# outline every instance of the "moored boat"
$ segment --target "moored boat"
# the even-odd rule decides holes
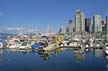
[[[105,49],[105,53],[108,54],[108,43],[106,43],[105,46],[106,46]]]
[[[3,43],[1,41],[0,43],[0,49],[4,48],[3,47]]]
[[[57,48],[55,43],[51,44],[50,44],[46,47],[42,49],[46,51],[51,51],[57,49],[58,47]]]
[[[41,42],[34,42],[36,43],[32,44],[31,48],[32,46],[32,49],[37,49],[41,47],[42,47]]]
[[[30,43],[25,41],[26,42],[22,42],[22,43],[19,47],[19,49],[31,49],[31,44]]]
[[[65,43],[63,43],[59,46],[61,47],[81,47],[80,42],[81,40],[78,38],[76,37],[71,40],[73,41],[69,41]]]
[[[16,43],[14,44],[10,44],[8,48],[13,49],[18,49],[16,48],[20,47],[21,44],[20,43]]]

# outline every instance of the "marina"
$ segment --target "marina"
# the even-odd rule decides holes
[[[107,40],[106,38],[108,37],[104,38],[98,38],[94,37],[95,38],[97,39],[93,39],[93,37],[92,35],[90,38],[90,35],[86,36],[88,34],[84,33],[86,34],[81,35],[83,34],[72,35],[70,38],[70,35],[67,35],[63,34],[65,35],[55,34],[47,35],[41,34],[43,35],[38,34],[34,35],[36,34],[30,36],[25,34],[26,35],[22,35],[18,36],[16,33],[16,35],[8,36],[8,34],[6,39],[5,37],[5,42],[1,37],[1,41],[3,41],[6,43],[4,45],[3,42],[0,42],[0,48],[3,49],[11,49],[26,50],[31,50],[31,49],[35,50],[39,50],[52,51],[58,48],[76,48],[76,49],[78,48],[82,50],[89,49],[104,49],[104,51],[106,47],[107,49]],[[39,36],[41,37],[36,37]],[[87,38],[82,38],[85,37]],[[74,32],[73,34],[75,34]],[[101,40],[102,39],[104,40]]]
[[[82,0],[84,1],[78,0],[0,0],[0,71],[108,71],[108,5],[108,1],[106,0]]]
[[[68,39],[67,40],[63,38],[65,35],[59,35],[55,34],[50,36],[48,35],[49,36],[45,35],[43,35],[41,36],[40,34],[40,38],[35,37],[39,35],[37,35],[27,36],[27,34],[25,38],[23,35],[19,36],[12,36],[14,37],[10,36],[7,36],[5,43],[7,44],[4,45],[1,41],[0,46],[1,49],[4,47],[8,49],[38,49],[49,50],[47,51],[53,50],[60,47],[64,48],[68,47],[66,48],[84,48],[86,49],[91,48],[95,48],[99,49],[97,48],[102,48],[102,49],[106,47],[106,45],[105,45],[106,43],[103,43],[107,40],[105,39],[101,41],[102,40],[93,40],[93,39],[88,37],[85,39],[84,39],[81,37],[72,36],[73,39],[72,39],[68,36],[67,35]],[[32,37],[34,36],[34,38],[30,38]],[[4,41],[3,39],[2,41]]]
[[[26,35],[26,37],[23,37],[23,35],[19,36],[18,35],[12,36],[14,35],[10,36],[8,35],[6,39],[5,37],[5,43],[1,42],[0,57],[0,67],[2,67],[0,70],[5,71],[10,70],[16,70],[25,71],[23,70],[29,71],[33,70],[46,71],[44,70],[51,71],[55,70],[72,71],[70,70],[79,71],[81,70],[86,71],[96,71],[96,70],[100,71],[104,71],[108,70],[108,49],[108,45],[105,38],[104,40],[99,39],[93,40],[93,38],[92,37],[82,38],[80,34],[79,35],[74,35],[73,34],[72,39],[69,36],[65,35],[54,34],[52,35],[32,35],[30,36]],[[36,36],[41,36],[37,38]],[[68,36],[64,38],[63,38],[64,36]],[[80,35],[80,37],[75,37],[78,36]],[[1,39],[3,42],[2,38]],[[66,39],[67,38],[69,39]]]
[[[80,33],[73,32],[70,34],[63,33],[65,34],[56,33],[50,34],[52,33],[46,34],[41,33],[37,34],[20,34],[22,35],[17,34],[5,35],[7,36],[2,35],[2,32],[0,35],[0,68],[1,68],[0,70],[5,71],[9,70],[10,71],[16,70],[25,71],[32,71],[36,70],[43,71],[48,70],[46,71],[51,71],[55,70],[56,71],[60,70],[65,71],[72,71],[70,70],[78,71],[82,71],[80,70],[87,71],[107,71],[108,69],[108,47],[107,38],[106,34],[99,35],[97,38],[97,35],[98,33],[94,35],[84,32]],[[106,37],[101,37],[104,36]]]

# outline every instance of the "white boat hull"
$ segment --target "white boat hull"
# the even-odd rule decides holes
[[[3,43],[1,41],[0,43],[0,49],[4,48],[3,47]]]
[[[72,42],[74,43],[66,44],[61,44],[60,47],[80,47],[80,44],[76,42]]]
[[[7,48],[13,49],[17,49],[20,45],[11,45]]]
[[[105,50],[105,53],[108,54],[108,50]]]
[[[59,48],[55,46],[57,45],[53,44],[51,44],[46,47],[42,49],[46,51],[51,51],[57,49],[55,48]]]
[[[105,53],[108,54],[108,47],[105,48]]]
[[[30,49],[32,47],[28,46],[20,46],[19,49]]]

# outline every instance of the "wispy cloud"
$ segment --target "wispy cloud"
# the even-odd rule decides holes
[[[26,29],[24,28],[6,28],[9,30],[19,30],[20,31]]]

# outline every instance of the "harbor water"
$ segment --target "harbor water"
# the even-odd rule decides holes
[[[32,50],[24,50],[8,49],[1,49],[0,52],[0,71],[98,71],[96,70],[101,71],[107,71],[108,67],[108,60],[107,62],[108,58],[107,55],[105,55],[104,51],[101,49],[91,49],[85,50],[85,51],[80,53],[80,50],[79,49],[65,48],[60,48],[56,50],[51,52],[40,52]]]

